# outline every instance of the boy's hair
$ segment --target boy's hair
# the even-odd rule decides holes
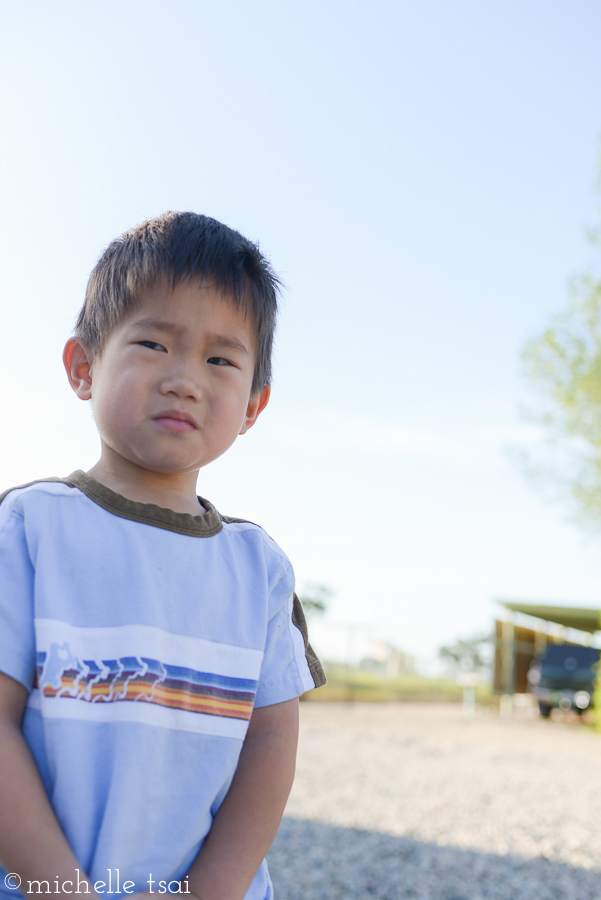
[[[255,330],[257,355],[252,387],[253,395],[271,381],[271,357],[280,282],[258,247],[239,233],[212,218],[190,212],[168,212],[159,217],[145,221],[109,244],[90,275],[84,303],[76,323],[75,336],[87,345],[93,358],[100,353],[110,332],[139,301],[143,290],[150,287],[163,277],[167,277],[174,287],[181,280],[204,280],[208,278],[225,296],[252,318]]]

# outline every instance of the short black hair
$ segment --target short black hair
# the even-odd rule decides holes
[[[87,345],[92,357],[100,354],[111,331],[127,313],[139,303],[142,291],[164,277],[169,278],[173,286],[184,280],[210,281],[224,296],[253,319],[257,354],[252,389],[254,395],[271,381],[271,357],[281,282],[257,245],[233,229],[210,217],[190,212],[168,212],[158,217],[147,220],[109,244],[90,275],[84,303],[77,319],[75,336]]]

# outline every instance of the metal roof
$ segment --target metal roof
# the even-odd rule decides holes
[[[543,620],[590,633],[594,633],[601,629],[601,609],[580,608],[571,606],[562,606],[543,604],[534,604],[518,601],[498,600],[504,607],[512,611],[532,616]]]

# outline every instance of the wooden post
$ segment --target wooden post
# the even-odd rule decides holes
[[[513,697],[515,690],[515,644],[514,640],[515,632],[513,617],[512,613],[508,611],[506,620],[502,623],[502,688],[503,692],[500,702],[500,714],[505,717],[511,716],[513,712]]]

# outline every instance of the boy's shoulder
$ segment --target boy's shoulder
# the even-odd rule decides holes
[[[68,479],[50,476],[46,478],[37,479],[5,489],[0,494],[0,523],[4,522],[14,514],[24,513],[25,508],[32,504],[34,509],[39,498],[49,494],[57,495],[69,493],[70,487]]]
[[[36,479],[22,484],[10,487],[1,492],[0,493],[0,503],[6,500],[10,495],[17,496],[18,492],[23,492],[29,488],[33,488],[38,485],[48,484],[50,483],[67,484],[69,480],[58,477],[48,477],[46,478]]]
[[[264,528],[251,520],[224,515],[219,513],[225,533],[234,532],[241,534],[245,533],[252,538],[254,536],[273,551],[276,556],[279,556],[287,562],[288,558],[277,542],[274,540]],[[200,498],[205,505],[208,501]]]

